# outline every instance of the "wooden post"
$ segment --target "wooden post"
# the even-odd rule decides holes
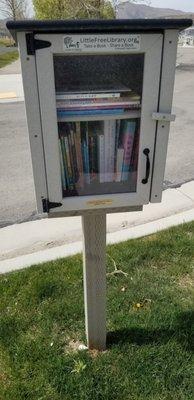
[[[89,349],[105,350],[106,346],[106,259],[105,261],[106,253],[106,214],[101,214],[86,215],[82,217],[83,234],[84,242],[83,260],[84,288],[85,316],[87,343]]]

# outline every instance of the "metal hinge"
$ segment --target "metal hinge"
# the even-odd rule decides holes
[[[48,213],[50,209],[55,208],[62,206],[62,203],[56,202],[50,202],[49,199],[43,198],[42,201],[43,211],[44,213]]]
[[[152,115],[152,119],[157,121],[166,122],[170,122],[175,121],[176,117],[176,115],[175,114],[165,113],[154,112]]]
[[[27,33],[26,36],[26,40],[27,54],[30,55],[35,55],[35,51],[39,49],[46,48],[51,46],[51,43],[48,41],[37,39],[34,38],[34,33]]]

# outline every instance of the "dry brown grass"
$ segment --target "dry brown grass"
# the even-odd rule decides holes
[[[194,289],[194,274],[191,276],[187,274],[188,275],[183,276],[180,278],[178,283],[181,288],[186,289]]]
[[[9,37],[5,38],[0,38],[0,46],[13,46],[14,44],[14,42],[12,38],[7,38]]]

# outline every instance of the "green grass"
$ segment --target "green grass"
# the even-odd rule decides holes
[[[9,64],[18,59],[19,55],[18,51],[12,51],[14,52],[0,53],[0,68],[4,67]]]
[[[0,307],[1,311],[0,332],[0,379],[0,399],[5,400],[164,400],[194,400],[194,394],[194,274],[194,222],[148,237],[107,247],[107,271],[113,270],[111,256],[119,268],[128,273],[127,277],[121,275],[107,276],[107,320],[108,336],[107,351],[102,353],[90,352],[73,352],[70,345],[74,341],[84,342],[84,319],[82,279],[82,255],[58,261],[47,263],[0,277]]]

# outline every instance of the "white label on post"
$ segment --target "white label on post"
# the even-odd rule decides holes
[[[87,35],[67,35],[63,37],[63,47],[65,52],[78,53],[109,53],[122,52],[126,52],[130,50],[140,50],[141,35],[137,34],[107,34],[91,35],[85,34]]]

